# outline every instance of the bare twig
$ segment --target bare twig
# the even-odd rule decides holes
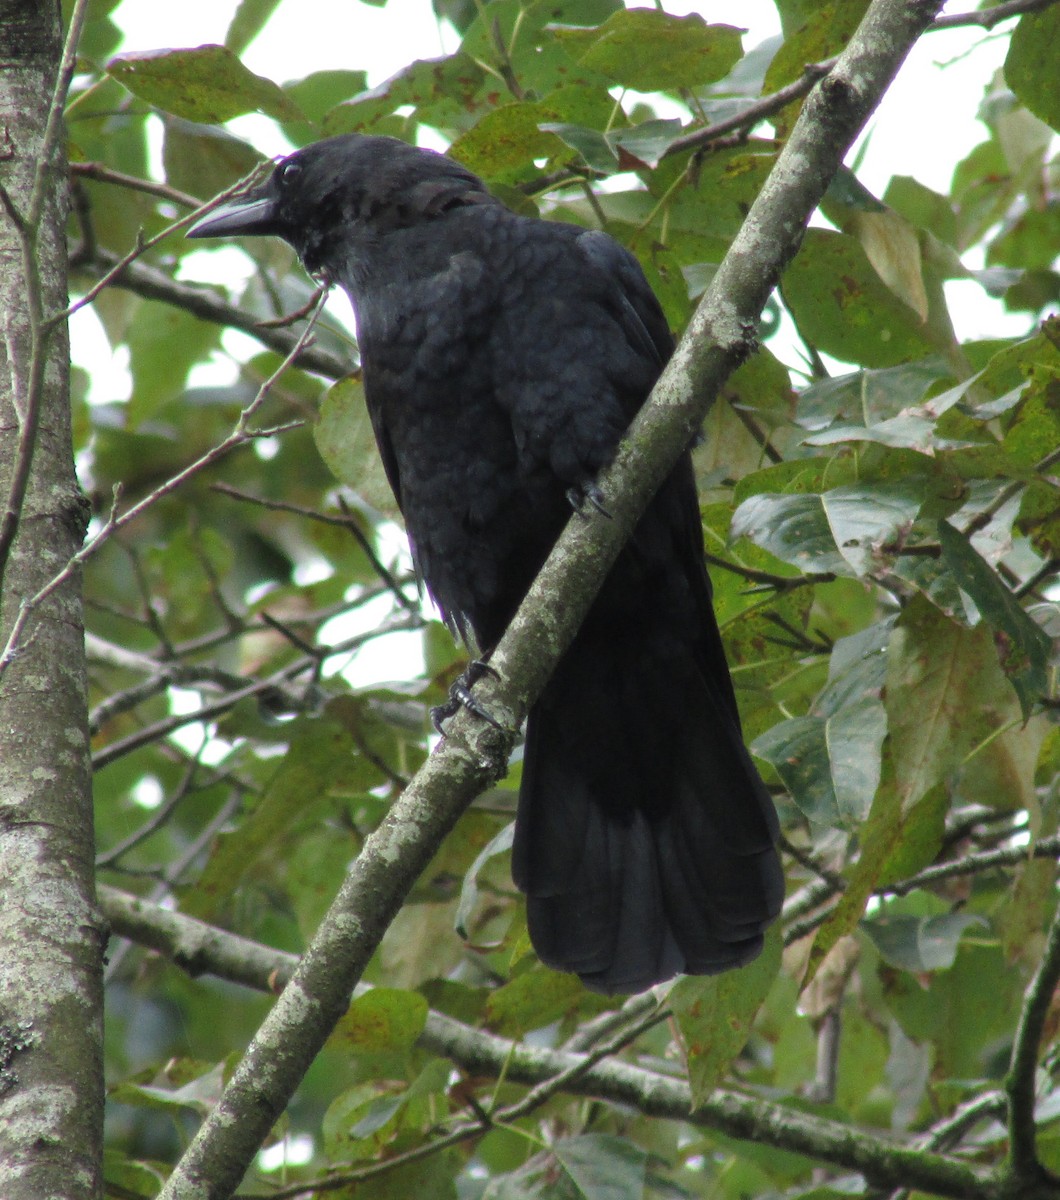
[[[268,348],[286,356],[299,341],[288,329],[272,327],[259,321],[257,317],[223,300],[205,286],[176,281],[163,270],[141,261],[131,261],[121,268],[122,258],[104,248],[99,248],[90,265],[105,273],[109,285],[125,289],[145,298],[169,304],[209,322],[241,330],[254,337]],[[330,379],[338,379],[349,372],[351,364],[346,358],[333,354],[317,345],[302,345],[297,358],[297,366]]]
[[[248,175],[206,203],[168,225],[151,238],[144,238],[142,233],[137,237],[135,246],[124,255],[113,260],[109,268],[86,292],[64,310],[49,317],[47,323],[49,327],[62,321],[92,302],[101,291],[122,276],[130,266],[148,250],[185,228],[232,196],[243,191],[257,180],[271,163],[260,165]],[[103,253],[97,250],[97,257]]]
[[[1015,1035],[1005,1089],[1008,1100],[1009,1153],[1007,1169],[1019,1185],[1028,1185],[1050,1178],[1037,1155],[1034,1110],[1038,1056],[1043,1030],[1060,978],[1060,909],[1054,915],[1040,963],[1026,992]]]
[[[203,202],[199,199],[175,188],[168,184],[125,174],[97,162],[75,162],[70,165],[71,174],[77,177],[112,184],[151,195],[191,209],[199,209]]]
[[[1042,11],[1052,6],[1058,0],[1007,0],[1009,1],[990,8],[958,14],[938,16],[927,32],[932,32],[953,28],[975,26],[990,30],[997,24],[1005,20],[1028,13]]]
[[[224,483],[214,483],[213,489],[234,499],[258,505],[268,509],[293,513],[315,521],[340,527],[349,532],[368,559],[374,571],[400,605],[410,613],[419,613],[418,602],[406,596],[402,585],[385,566],[379,558],[371,541],[360,527],[355,514],[351,513],[341,496],[339,502],[343,515],[338,517],[289,502],[266,498],[248,493]]]
[[[321,658],[349,653],[374,639],[389,633],[419,628],[423,618],[402,617],[393,621],[385,622],[374,630],[352,636],[333,646],[314,649],[270,676],[259,680],[253,680],[192,712],[168,717],[111,743],[93,754],[93,770],[98,771],[120,758],[151,743],[165,738],[177,730],[191,724],[210,721],[223,715],[242,700],[271,693],[285,683],[308,671],[315,670]]]
[[[725,134],[741,130],[749,130],[759,122],[780,111],[796,100],[803,97],[825,76],[834,68],[837,59],[833,57],[818,63],[807,65],[798,79],[775,92],[752,103],[740,113],[675,139],[667,148],[662,157],[666,158],[691,150],[701,149]]]
[[[986,527],[1003,507],[1027,486],[1027,481],[1020,479],[1010,483],[1000,491],[993,501],[968,522],[962,531],[966,536],[970,536]],[[1041,474],[1060,461],[1060,449],[1056,449],[1045,456],[1031,468],[1034,474]]]
[[[833,573],[810,573],[791,576],[782,576],[769,572],[747,567],[731,560],[722,558],[707,552],[704,556],[707,563],[735,574],[750,581],[780,592],[786,592],[799,587],[834,581],[836,577]]]
[[[1031,846],[1012,846],[994,850],[971,854],[956,860],[928,867],[903,881],[891,883],[877,892],[881,895],[904,895],[914,890],[925,887],[942,880],[970,874],[978,874],[1001,867],[1018,865],[1032,858],[1056,858],[1060,851],[1060,835],[1039,840]]]

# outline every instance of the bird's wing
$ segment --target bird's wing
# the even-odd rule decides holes
[[[655,361],[661,369],[672,353],[673,339],[660,305],[635,257],[612,238],[600,231],[588,231],[576,240],[577,249],[591,265],[612,280],[615,286],[615,300],[620,316],[621,326],[630,344],[648,359]]]

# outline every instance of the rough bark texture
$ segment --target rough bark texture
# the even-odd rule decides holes
[[[7,1200],[97,1197],[101,1192],[102,1099],[102,933],[92,883],[92,830],[83,637],[77,575],[32,609],[12,645],[12,633],[23,606],[63,569],[81,542],[84,520],[71,454],[68,345],[62,321],[47,332],[41,319],[66,308],[65,155],[60,138],[44,168],[39,223],[32,220],[32,196],[61,55],[60,5],[50,0],[0,0],[0,179],[5,199],[0,214],[0,361],[0,665],[0,1053],[0,1194]]]

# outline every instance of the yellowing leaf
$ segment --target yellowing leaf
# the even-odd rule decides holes
[[[851,212],[849,220],[850,231],[860,241],[871,264],[888,288],[915,311],[923,322],[928,319],[928,298],[923,279],[920,245],[916,231],[906,220],[893,211],[860,211]]]

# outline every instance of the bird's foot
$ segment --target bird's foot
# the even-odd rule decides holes
[[[600,488],[594,482],[590,481],[567,489],[566,497],[574,510],[580,515],[584,517],[588,515],[585,511],[586,502],[607,519],[611,519],[611,514],[604,505],[604,497]]]
[[[499,678],[498,673],[484,660],[472,659],[466,669],[451,686],[447,700],[444,704],[432,707],[430,713],[433,726],[440,736],[445,737],[444,723],[463,708],[498,729],[503,727],[485,707],[478,702],[471,690],[475,683],[487,674]]]

